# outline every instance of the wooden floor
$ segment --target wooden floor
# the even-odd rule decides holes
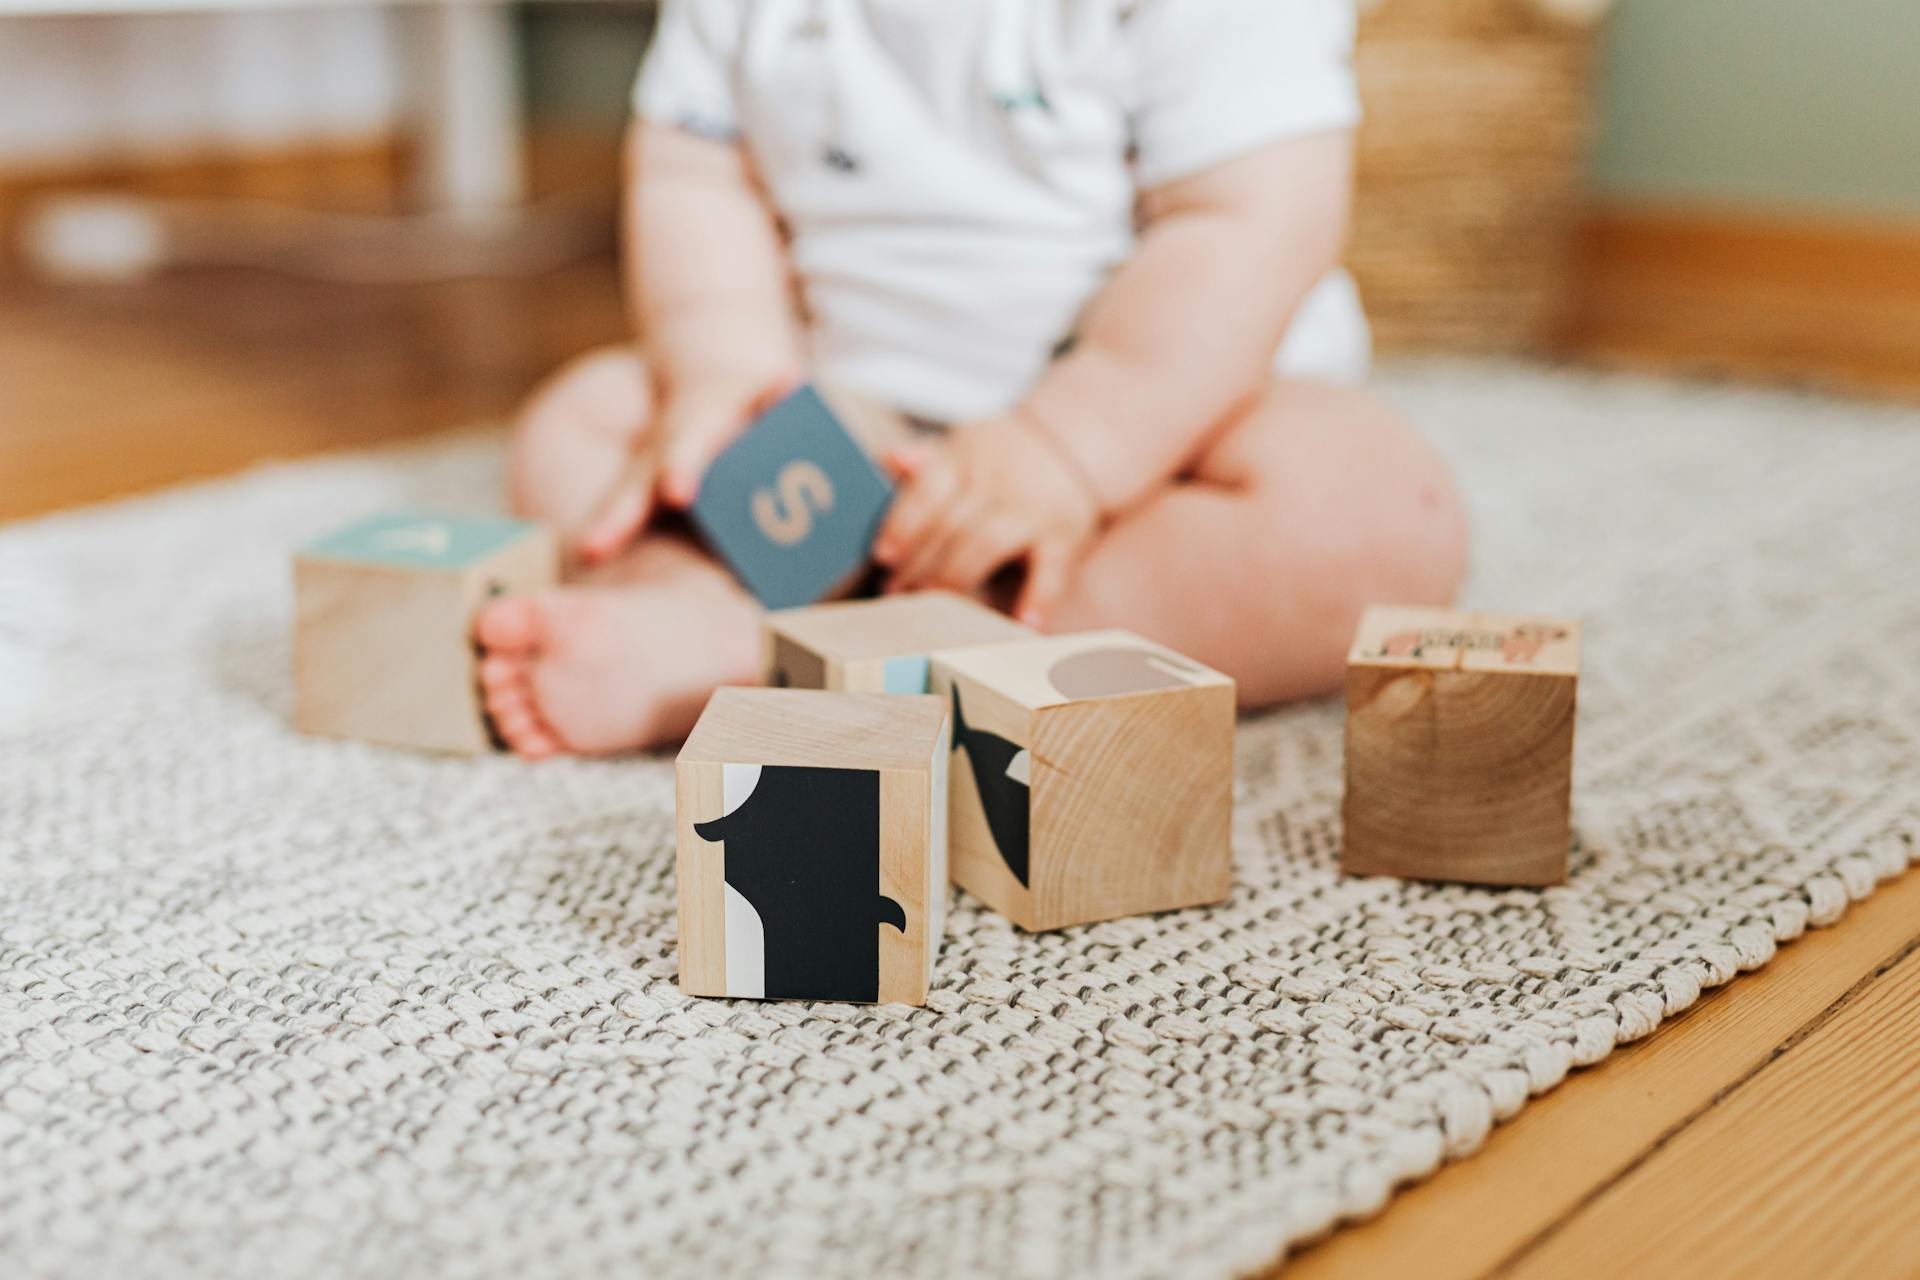
[[[1771,965],[1714,993],[1643,1041],[1576,1076],[1496,1131],[1482,1152],[1401,1195],[1374,1222],[1345,1230],[1290,1260],[1288,1273],[1314,1277],[1870,1276],[1920,1276],[1920,875],[1909,875],[1850,912],[1840,925],[1788,945]],[[504,414],[537,377],[573,353],[624,332],[610,264],[599,261],[533,281],[379,289],[336,288],[247,273],[205,273],[137,287],[67,292],[0,282],[0,518],[24,516],[235,469],[256,460],[389,441]]]
[[[1637,205],[1595,210],[1581,239],[1566,347],[1588,361],[1674,372],[1795,382],[1879,397],[1920,399],[1920,220],[1872,221],[1713,209],[1657,209]]]
[[[1920,874],[1910,873],[1851,911],[1838,925],[1789,944],[1767,967],[1706,995],[1690,1010],[1532,1103],[1473,1156],[1404,1193],[1373,1221],[1335,1234],[1291,1260],[1288,1277],[1386,1276],[1430,1280],[1490,1276],[1564,1280],[1580,1277],[1908,1277],[1920,1275]]]
[[[0,519],[32,514],[240,468],[254,461],[385,442],[505,415],[534,382],[574,353],[620,338],[626,329],[611,263],[601,260],[535,279],[396,287],[328,285],[245,271],[183,273],[154,283],[59,290],[0,278]]]

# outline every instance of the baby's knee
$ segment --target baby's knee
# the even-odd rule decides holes
[[[1451,468],[1408,419],[1387,402],[1359,389],[1300,386],[1284,390],[1262,415],[1264,429],[1248,436],[1248,457],[1253,469],[1246,488],[1253,498],[1259,533],[1251,550],[1254,561],[1271,558],[1274,573],[1289,573],[1329,632],[1347,630],[1367,603],[1443,604],[1451,601],[1465,578],[1468,561],[1468,524]]]
[[[1417,429],[1416,425],[1396,414],[1389,425],[1391,450],[1395,462],[1379,520],[1383,538],[1381,574],[1402,603],[1439,605],[1451,604],[1467,577],[1470,555],[1470,527],[1465,505],[1451,466]]]
[[[651,409],[651,392],[644,365],[636,352],[628,346],[608,346],[591,351],[567,363],[537,386],[521,407],[514,424],[514,455],[521,462],[552,452],[564,451],[584,437],[596,443],[609,437],[627,441],[643,427]]]

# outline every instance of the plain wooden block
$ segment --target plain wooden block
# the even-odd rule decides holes
[[[1349,654],[1346,685],[1346,778],[1342,867],[1350,873],[1502,885],[1547,885],[1566,880],[1569,850],[1571,781],[1580,643],[1579,623],[1553,618],[1466,613],[1432,608],[1378,607],[1366,611]]]
[[[799,690],[723,688],[714,694],[676,761],[676,828],[682,989],[692,995],[924,1004],[944,929],[947,876],[948,717],[945,703],[933,697]]]
[[[790,609],[768,614],[763,629],[763,682],[771,686],[897,693],[926,693],[929,655],[933,650],[1032,637],[1034,631],[994,610],[957,594],[935,591]]]
[[[356,523],[302,549],[295,558],[296,626],[294,645],[297,726],[302,732],[428,750],[477,754],[490,748],[491,739],[478,698],[470,623],[483,602],[496,595],[541,589],[555,582],[559,558],[553,534],[537,525],[508,518],[398,511]]]
[[[1026,929],[1040,930],[1218,901],[1230,892],[1235,686],[1230,678],[1126,631],[1102,631],[937,651],[931,659],[932,691],[952,704],[955,764],[950,807],[953,876],[955,881]]]

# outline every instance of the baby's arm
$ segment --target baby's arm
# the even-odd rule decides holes
[[[632,467],[605,503],[582,549],[592,559],[608,556],[634,537],[651,512],[655,489],[666,502],[683,507],[693,500],[706,464],[727,438],[802,377],[802,350],[782,240],[743,145],[641,120],[630,131],[627,147],[627,204],[624,226],[627,293],[655,395],[655,416]]]
[[[1122,511],[1183,468],[1233,406],[1263,386],[1294,313],[1309,291],[1336,265],[1344,242],[1350,202],[1352,134],[1341,130],[1288,139],[1145,193],[1142,204],[1147,223],[1134,257],[1120,269],[1091,306],[1074,349],[1052,366],[1021,409],[1074,460],[1105,514]]]
[[[1146,224],[1134,257],[1118,271],[1089,309],[1074,348],[1051,367],[1025,401],[1008,415],[956,431],[949,448],[895,460],[908,480],[876,548],[901,590],[929,584],[972,591],[1002,565],[1025,557],[1028,578],[1016,611],[1040,625],[1067,584],[1073,562],[1104,520],[1125,511],[1189,465],[1236,405],[1260,390],[1297,306],[1337,261],[1347,224],[1352,145],[1350,132],[1332,131],[1279,141],[1143,195]]]

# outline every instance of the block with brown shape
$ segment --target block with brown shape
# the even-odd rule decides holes
[[[953,873],[955,881],[1030,931],[1217,902],[1230,892],[1235,687],[1231,678],[1129,632],[1115,630],[1019,640],[934,653],[931,691],[952,703],[956,765],[951,794]]]

